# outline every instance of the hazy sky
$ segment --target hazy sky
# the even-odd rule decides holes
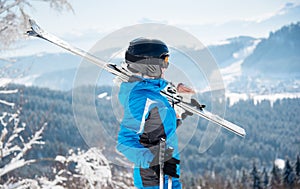
[[[45,3],[34,2],[35,10],[31,11],[31,15],[37,20],[45,25],[55,32],[60,33],[93,29],[101,31],[107,31],[118,28],[143,22],[149,20],[155,22],[161,22],[177,26],[186,25],[223,24],[231,21],[246,20],[260,21],[275,15],[288,4],[300,4],[300,0],[228,0],[224,1],[216,0],[189,0],[181,1],[177,0],[169,1],[154,0],[150,1],[136,0],[128,0],[124,1],[118,0],[111,0],[107,1],[99,0],[70,0],[74,10],[74,14],[71,12],[58,13],[48,8]]]
[[[33,8],[29,12],[32,18],[36,20],[38,24],[48,31],[84,48],[91,47],[95,41],[111,32],[126,26],[143,23],[162,23],[171,25],[187,31],[196,37],[205,44],[210,44],[231,37],[242,35],[249,35],[255,37],[267,37],[270,31],[273,31],[293,21],[300,21],[300,10],[295,16],[295,13],[288,15],[287,13],[296,7],[300,7],[300,0],[228,0],[224,1],[216,0],[187,0],[183,1],[175,0],[171,1],[167,0],[163,1],[159,0],[146,1],[140,0],[75,0],[69,0],[73,7],[74,11],[60,13],[50,9],[47,4],[36,1],[32,1]],[[27,51],[33,51],[34,45],[30,45]]]

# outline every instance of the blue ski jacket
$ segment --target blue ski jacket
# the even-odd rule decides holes
[[[172,147],[174,150],[173,157],[179,160],[178,145],[178,139],[176,133],[176,114],[173,108],[165,97],[160,94],[160,91],[167,86],[167,82],[162,79],[149,79],[141,78],[141,81],[127,82],[122,83],[120,87],[119,100],[124,109],[124,114],[123,119],[120,125],[120,129],[118,135],[118,141],[117,150],[126,156],[135,165],[134,174],[134,182],[136,187],[141,188],[157,188],[159,178],[153,178],[153,174],[148,169],[151,161],[153,160],[154,156],[153,152],[151,148],[158,145],[161,138],[166,138],[166,147]],[[173,189],[175,183],[176,181],[173,181]],[[179,175],[179,165],[177,171]]]

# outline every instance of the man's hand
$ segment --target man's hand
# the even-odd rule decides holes
[[[191,88],[188,87],[181,83],[179,83],[176,88],[177,92],[178,95],[181,96],[183,101],[189,103],[191,102],[192,95],[196,94],[195,93],[195,91]],[[177,106],[175,106],[175,110],[177,119],[182,120],[189,116],[193,115],[192,113],[188,112],[181,108]]]
[[[175,178],[179,178],[179,175],[177,173],[177,165],[181,164],[180,163],[180,160],[174,159],[176,158],[172,158],[168,160],[169,161],[164,162],[164,166],[163,168],[164,174],[168,175]]]
[[[195,91],[193,89],[186,86],[182,83],[179,83],[177,86],[177,92],[180,94],[191,94],[191,95],[195,94]]]

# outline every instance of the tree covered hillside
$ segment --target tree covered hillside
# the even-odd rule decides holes
[[[293,24],[282,27],[281,29],[274,32],[271,32],[268,38],[263,40],[259,43],[254,51],[250,56],[246,58],[243,64],[243,71],[252,74],[256,74],[272,76],[276,77],[285,76],[300,76],[300,55],[299,51],[300,47],[300,22],[297,23]]]
[[[272,107],[268,100],[256,105],[251,101],[241,101],[232,106],[227,108],[226,115],[227,119],[241,125],[246,129],[247,135],[244,139],[234,135],[223,129],[218,138],[208,151],[202,154],[198,153],[198,145],[204,131],[205,121],[201,119],[197,130],[189,144],[186,146],[181,154],[183,175],[191,174],[201,175],[208,171],[214,170],[217,174],[225,176],[233,176],[237,170],[244,168],[251,169],[253,161],[262,164],[271,165],[275,158],[280,158],[285,159],[286,157],[295,158],[300,151],[300,128],[299,130],[300,118],[297,113],[300,112],[300,99],[287,99],[275,102]],[[70,149],[86,149],[88,148],[81,136],[75,123],[72,108],[72,99],[71,92],[64,92],[54,91],[42,88],[18,86],[9,86],[12,88],[17,88],[21,91],[17,94],[8,96],[19,104],[23,104],[21,117],[28,125],[37,126],[39,122],[46,121],[47,125],[43,133],[43,140],[45,144],[31,151],[27,156],[38,158],[54,157],[59,154],[66,155]],[[101,99],[101,102],[97,100],[96,105],[99,116],[105,123],[109,124],[111,131],[117,135],[118,127],[118,123],[111,112],[111,101],[106,99]],[[48,170],[30,165],[28,168],[13,174],[25,174],[28,172],[33,175],[40,174]],[[111,88],[107,87],[102,87],[96,90],[97,95],[105,91],[110,95]],[[105,136],[99,136],[98,140],[100,144],[105,140]],[[6,106],[0,105],[0,111],[5,111]],[[28,134],[24,133],[24,138],[30,136],[30,131],[28,127]],[[2,94],[1,99],[9,98]],[[38,128],[29,128],[33,130],[37,130]],[[112,151],[115,146],[111,146]],[[89,124],[87,121],[87,129]]]

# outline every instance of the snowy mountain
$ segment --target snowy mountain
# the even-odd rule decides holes
[[[300,57],[299,51],[300,47],[300,23],[285,26],[276,32],[271,32],[269,37],[265,39],[257,40],[237,52],[233,53],[232,56],[235,61],[229,58],[227,59],[232,62],[232,64],[221,69],[225,85],[227,90],[226,94],[231,104],[240,100],[253,99],[255,104],[267,99],[272,103],[279,99],[288,98],[300,98],[300,71],[300,63],[299,65]]]
[[[240,100],[251,99],[272,99],[276,96],[282,98],[299,97],[300,56],[298,52],[300,48],[300,23],[284,26],[279,31],[271,32],[269,37],[264,39],[259,39],[247,36],[241,36],[227,39],[218,44],[208,46],[209,51],[218,64],[225,85],[226,95],[232,102]],[[73,87],[73,83],[77,69],[82,59],[69,53],[60,53],[56,54],[41,54],[33,56],[11,58],[16,61],[8,66],[6,61],[0,61],[2,76],[1,81],[6,82],[10,81],[16,83],[44,87],[57,90],[69,90]],[[190,77],[193,81],[201,81],[206,80],[197,74],[190,74],[193,70],[184,64],[189,61],[187,57],[179,52],[174,51],[171,57],[172,64],[177,64],[184,68],[184,73]],[[107,75],[100,77],[101,84],[112,85],[111,78]],[[113,63],[120,63],[122,57],[118,56],[113,59]]]
[[[28,56],[19,57],[15,57],[11,58],[12,62],[8,62],[4,60],[0,60],[0,67],[2,79],[6,78],[10,80],[11,82],[21,84],[28,86],[36,86],[54,89],[59,90],[67,90],[71,89],[71,88],[76,71],[77,68],[80,63],[81,59],[80,57],[74,56],[68,53],[57,53],[53,54],[40,54]]]
[[[268,38],[262,40],[252,54],[245,59],[243,65],[243,71],[250,75],[258,76],[275,78],[296,77],[300,78],[300,50],[300,22],[296,23],[298,24],[293,24],[286,26],[275,32],[271,32]]]
[[[219,66],[222,68],[228,67],[237,61],[237,59],[246,58],[244,57],[252,53],[253,49],[254,48],[255,48],[260,39],[253,38],[248,36],[239,36],[241,37],[230,38],[223,41],[216,45],[210,45],[209,48]]]

